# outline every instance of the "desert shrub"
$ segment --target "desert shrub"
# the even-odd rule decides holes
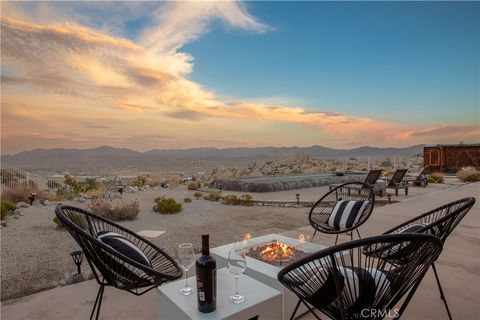
[[[389,168],[393,166],[393,161],[392,163],[391,159],[388,158],[384,160],[379,164],[383,167]]]
[[[151,186],[159,186],[162,182],[161,178],[157,177],[149,177],[151,178],[147,179],[147,184]]]
[[[185,199],[184,197],[184,202],[187,203],[191,203],[192,201],[192,199],[188,197],[186,197]]]
[[[213,191],[209,193],[207,197],[206,195],[204,198],[205,200],[214,201],[218,201],[222,198],[220,193],[215,191]]]
[[[71,187],[65,186],[56,190],[56,196],[58,200],[70,200],[74,198],[78,195]]]
[[[89,190],[84,193],[85,195],[94,199],[97,198],[101,198],[103,194],[107,191],[109,191],[103,186],[99,186],[98,188]]]
[[[480,181],[480,171],[473,167],[462,167],[457,173],[457,178],[462,181],[465,182],[473,182]]]
[[[238,197],[235,195],[228,195],[223,197],[222,199],[222,203],[228,205],[236,205],[251,206],[253,205],[253,201],[251,195],[247,194],[243,194],[242,196]]]
[[[64,184],[65,182],[66,187],[60,189],[65,189],[59,192],[57,189],[57,194],[64,194],[67,199],[69,194],[77,195],[81,193],[84,193],[90,190],[93,190],[99,187],[99,183],[96,180],[96,178],[87,178],[83,181],[79,181],[75,178],[67,174],[65,178]]]
[[[427,178],[429,183],[443,183],[444,180],[443,175],[441,172],[437,172],[430,174]]]
[[[139,203],[137,200],[131,201],[124,201],[117,203],[109,199],[96,199],[87,205],[87,210],[88,209],[94,213],[113,221],[117,221],[132,220],[136,219],[139,213]]]
[[[226,195],[228,196],[224,196],[222,200],[222,203],[228,205],[238,205],[242,202],[241,201],[236,195]]]
[[[145,186],[146,182],[147,182],[147,178],[143,176],[137,176],[129,185],[138,187],[142,187]]]
[[[337,168],[335,167],[331,167],[330,170],[332,172],[336,172]]]
[[[189,190],[196,190],[200,187],[200,183],[197,181],[192,181],[187,184],[188,191]]]
[[[2,190],[2,194],[1,198],[4,200],[8,200],[15,203],[22,202],[28,202],[28,197],[30,193],[37,193],[37,199],[45,199],[50,197],[45,192],[41,191],[36,188],[31,188],[23,184],[19,184],[14,187],[10,188],[6,188]]]
[[[98,188],[99,187],[99,183],[96,180],[96,178],[86,178],[82,183],[85,189],[85,191],[94,190]]]
[[[203,195],[201,192],[195,192],[193,195],[197,200],[201,198]]]
[[[175,187],[179,185],[180,183],[180,178],[177,176],[169,176],[171,177],[167,177],[165,182],[167,185]]]
[[[251,195],[247,194],[243,194],[240,198],[241,204],[247,206],[252,206],[253,204],[253,200]]]
[[[173,198],[158,197],[154,199],[155,204],[153,208],[153,210],[162,214],[173,214],[182,211],[182,206],[181,204],[176,202]]]
[[[1,220],[2,220],[6,217],[8,213],[16,209],[16,205],[14,202],[7,200],[1,200],[0,203],[0,210]]]

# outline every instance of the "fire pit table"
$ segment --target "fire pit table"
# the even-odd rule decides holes
[[[283,309],[283,318],[288,320],[296,305],[298,299],[292,292],[285,288],[277,279],[278,272],[286,265],[310,253],[327,248],[319,244],[313,243],[275,234],[269,234],[264,236],[253,238],[244,243],[247,258],[247,267],[246,274],[254,279],[274,288],[282,293]],[[228,254],[234,243],[210,249],[210,253],[216,258],[218,268],[227,267]],[[300,315],[308,310],[305,306],[301,305],[297,314]]]

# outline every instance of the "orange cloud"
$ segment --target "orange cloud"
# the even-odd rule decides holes
[[[31,132],[25,128],[32,125],[37,135],[30,135],[29,139],[41,139],[88,143],[94,145],[135,141],[135,147],[140,149],[141,137],[148,137],[143,147],[152,146],[178,147],[195,146],[191,143],[213,143],[219,146],[236,145],[278,145],[289,143],[300,145],[316,144],[320,141],[339,141],[334,146],[349,144],[366,145],[409,144],[434,141],[440,138],[444,142],[459,138],[478,140],[479,130],[478,125],[430,125],[416,126],[400,125],[368,117],[336,113],[322,107],[322,111],[310,111],[290,103],[249,101],[220,97],[185,77],[193,69],[193,57],[179,50],[182,46],[205,33],[212,18],[217,18],[232,26],[259,32],[269,31],[269,27],[253,18],[240,3],[232,2],[193,3],[171,2],[155,13],[155,26],[146,29],[137,43],[71,22],[44,24],[20,20],[2,16],[2,81],[2,110],[12,122],[8,124],[10,134],[2,135],[2,140],[17,139],[19,132]],[[107,134],[97,137],[98,127]],[[218,132],[222,132],[224,139],[217,137]],[[98,123],[97,118],[107,119]],[[2,118],[2,134],[5,128]],[[61,132],[70,132],[66,137]]]

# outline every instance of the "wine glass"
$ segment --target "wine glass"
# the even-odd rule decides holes
[[[235,246],[229,251],[228,260],[228,271],[235,276],[235,294],[229,297],[229,301],[236,304],[241,303],[245,301],[245,297],[239,294],[238,285],[238,279],[241,273],[242,275],[246,270],[246,261],[245,252],[241,246]]]
[[[189,295],[195,292],[193,288],[189,287],[188,282],[188,270],[193,266],[195,259],[195,254],[194,249],[192,243],[182,243],[178,245],[177,252],[177,259],[181,268],[185,271],[185,287],[179,289],[179,293],[183,295]]]

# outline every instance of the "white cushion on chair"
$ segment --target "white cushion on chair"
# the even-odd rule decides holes
[[[349,228],[356,224],[360,218],[366,206],[368,205],[369,201],[357,201],[341,200],[336,203],[330,216],[327,222],[329,226],[330,226],[338,230]]]

